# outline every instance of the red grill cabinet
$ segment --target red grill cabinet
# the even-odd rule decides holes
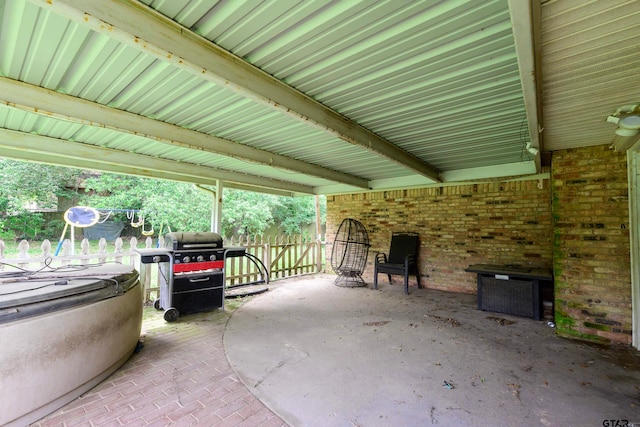
[[[160,295],[159,299],[154,302],[154,307],[159,310],[165,310],[164,317],[166,321],[174,321],[181,315],[196,313],[224,307],[225,267],[225,260],[229,257],[245,256],[245,248],[240,247],[224,248],[222,237],[216,233],[210,232],[202,233],[168,233],[165,237],[165,247],[157,249],[144,249],[140,251],[142,263],[159,263],[159,271],[161,276]]]

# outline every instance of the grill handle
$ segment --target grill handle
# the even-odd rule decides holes
[[[195,278],[189,278],[189,282],[194,283],[198,282],[202,282],[209,281],[210,279],[210,277],[205,277],[201,278],[193,279]]]
[[[182,245],[182,249],[198,248],[218,248],[218,244],[216,243],[194,243],[190,244],[184,244]]]

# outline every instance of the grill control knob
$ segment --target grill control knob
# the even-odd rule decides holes
[[[211,261],[215,261],[217,259],[215,254],[211,254],[210,257],[209,257]]]
[[[199,262],[203,262],[204,260],[204,256],[202,255],[198,255],[197,257],[197,261]]]
[[[191,260],[192,259],[188,256],[184,256],[183,258],[183,262],[185,263],[189,263]]]

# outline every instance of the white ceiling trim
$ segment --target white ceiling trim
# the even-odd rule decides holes
[[[63,94],[0,76],[0,101],[26,111],[85,125],[103,127],[147,137],[166,144],[224,155],[261,164],[315,176],[353,186],[368,189],[368,181],[362,178],[266,151],[145,117],[109,107],[68,95]]]
[[[299,193],[314,194],[313,187],[261,177],[180,162],[117,150],[104,148],[81,143],[67,141],[59,139],[0,128],[0,146],[3,156],[7,153],[22,153],[22,158],[27,157],[35,161],[37,157],[46,163],[53,163],[78,168],[99,170],[120,173],[127,173],[160,178],[172,175],[175,180],[211,185],[215,185],[218,180],[263,188],[272,188]],[[17,157],[6,154],[7,157]]]
[[[482,180],[495,178],[522,179],[538,179],[533,176],[541,172],[537,172],[536,164],[534,160],[524,160],[526,161],[505,164],[463,169],[443,172],[444,181],[441,183],[434,183],[430,182],[420,175],[415,175],[398,178],[374,180],[370,181],[371,187],[369,190],[360,190],[343,185],[331,185],[316,187],[316,194],[325,194],[330,195],[369,192],[411,188],[420,188],[436,186],[468,184],[476,180]]]
[[[519,70],[521,81],[531,147],[539,152],[534,155],[537,172],[541,170],[541,161],[540,152],[542,148],[541,133],[543,128],[540,122],[541,118],[540,103],[539,99],[541,83],[540,68],[536,62],[535,50],[540,47],[537,38],[540,30],[534,27],[532,21],[539,23],[539,19],[532,19],[533,16],[539,16],[539,2],[534,6],[532,0],[509,0],[509,8],[512,25]]]
[[[102,33],[108,33],[109,37],[153,56],[161,60],[170,62],[175,66],[269,106],[353,144],[358,145],[427,177],[436,182],[440,182],[440,173],[437,169],[336,112],[189,30],[141,3],[134,0],[88,2],[84,0],[45,1],[39,0],[29,0],[40,7],[48,9]]]
[[[478,179],[484,179],[496,177],[525,176],[538,173],[536,162],[533,160],[497,165],[448,171],[442,174],[447,182],[457,182]]]

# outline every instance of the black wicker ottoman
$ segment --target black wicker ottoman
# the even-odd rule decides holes
[[[541,286],[551,285],[553,278],[552,271],[548,269],[533,268],[517,266],[477,264],[468,267],[465,271],[477,273],[477,298],[479,310],[496,312],[531,318],[538,320],[542,318]]]

